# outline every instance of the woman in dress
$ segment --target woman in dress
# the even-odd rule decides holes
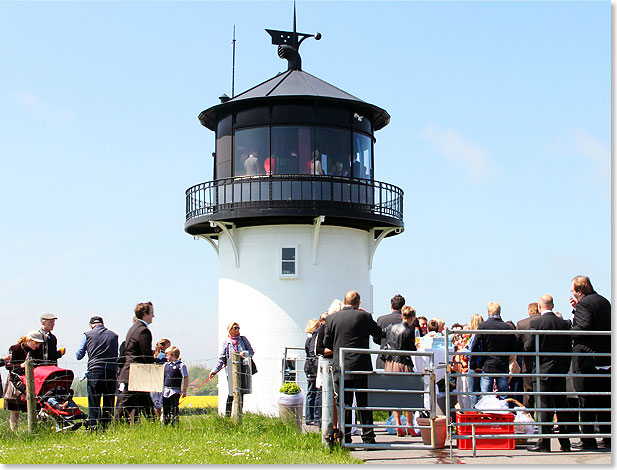
[[[383,330],[386,341],[384,350],[416,351],[414,330],[411,326],[415,319],[416,313],[414,308],[409,306],[403,306],[401,310],[402,322],[391,324]],[[403,355],[384,355],[385,367],[385,372],[413,372],[413,365],[411,356]],[[406,418],[408,423],[407,432],[403,429],[401,421],[401,412],[394,409],[393,413],[397,428],[397,437],[404,437],[406,434],[413,435],[412,425],[413,421],[413,413],[410,411],[405,411]]]
[[[9,426],[11,431],[16,431],[18,426],[20,411],[27,412],[27,406],[26,401],[21,399],[22,393],[19,389],[25,389],[20,377],[25,374],[24,362],[34,356],[36,351],[44,341],[43,335],[40,331],[32,330],[27,335],[20,338],[17,343],[9,348],[10,359],[5,363],[6,367],[9,371],[9,376],[7,380],[7,386],[4,395],[4,409],[10,411],[9,420]],[[37,364],[38,360],[34,360],[33,366],[42,365]]]
[[[227,326],[228,336],[223,342],[221,353],[215,366],[209,375],[209,378],[211,378],[230,362],[233,352],[239,352],[243,358],[251,357],[255,354],[248,339],[244,336],[240,336],[240,328],[238,322],[232,322]],[[229,389],[226,404],[226,416],[231,416],[233,401],[233,390]]]

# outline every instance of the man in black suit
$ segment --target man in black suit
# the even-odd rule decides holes
[[[376,322],[379,327],[383,330],[392,324],[397,323],[401,323],[401,310],[405,303],[405,299],[402,295],[398,294],[391,299],[391,313],[383,315],[377,318]],[[376,369],[384,369],[385,365],[384,359],[382,355],[378,355],[376,362]],[[385,337],[374,339],[375,344],[380,344],[380,349],[384,349],[386,342]]]
[[[530,323],[532,319],[539,318],[540,314],[538,310],[538,302],[533,302],[528,305],[528,317],[525,318],[517,322],[516,327],[517,330],[529,330]],[[534,366],[534,358],[531,356],[522,356],[521,371],[523,373],[531,373]],[[534,381],[532,377],[523,377],[523,388],[524,392],[529,393],[533,392],[533,385]],[[523,400],[523,405],[528,408],[535,408],[535,398],[533,394],[525,394]],[[525,342],[530,335],[516,334],[519,345],[519,350],[523,350]]]
[[[379,339],[382,334],[382,330],[373,319],[370,313],[359,309],[360,303],[360,294],[354,291],[350,291],[345,295],[344,308],[335,314],[327,317],[323,342],[324,346],[333,351],[333,361],[335,365],[335,387],[338,394],[340,370],[338,366],[340,348],[369,348],[369,335]],[[369,354],[345,354],[344,371],[372,371],[372,362]],[[347,373],[343,376],[345,388],[367,388],[367,376]],[[345,390],[344,401],[346,407],[352,407],[354,392],[357,407],[366,407],[368,396],[366,392],[355,392]],[[345,443],[351,443],[351,422],[352,410],[345,410]],[[359,410],[359,422],[364,425],[373,425],[373,420],[372,410]],[[367,444],[375,443],[375,434],[373,429],[362,427],[362,441]]]
[[[518,349],[518,344],[514,334],[476,334],[473,342],[471,352],[484,352],[479,361],[483,374],[500,373],[509,373],[509,355],[492,355],[489,353],[502,353],[511,352],[515,353]],[[478,330],[514,330],[511,326],[503,321],[500,316],[501,308],[498,302],[490,302],[487,307],[488,316],[487,320],[479,324]],[[492,392],[494,384],[496,381],[498,391],[505,395],[509,390],[509,377],[505,376],[501,377],[495,377],[484,375],[480,379],[480,388],[482,392]]]
[[[124,419],[130,416],[131,411],[135,410],[135,420],[140,412],[148,417],[152,416],[152,403],[149,392],[128,391],[130,363],[153,364],[154,360],[152,345],[152,335],[148,327],[152,323],[154,316],[154,310],[151,302],[137,304],[135,311],[136,320],[127,333],[125,343],[124,364],[118,375],[118,379],[120,394],[115,415],[116,419]]]
[[[611,306],[608,300],[595,292],[588,277],[584,276],[577,276],[572,281],[570,302],[573,308],[573,330],[586,331],[611,331]],[[593,377],[579,377],[575,376],[573,381],[575,392],[611,392],[611,357],[591,356],[573,356],[572,363],[572,370],[574,374],[593,374]],[[593,422],[611,422],[611,395],[579,395],[581,422],[589,423],[581,425],[581,431],[585,434],[595,434]],[[611,353],[611,336],[573,335],[573,353]],[[575,448],[588,449],[594,449],[598,447],[596,439],[592,438],[581,438],[581,442],[571,445]],[[610,434],[611,430],[610,424],[599,424],[600,432]],[[602,447],[610,448],[610,438],[603,438]],[[606,411],[584,411],[588,408],[606,408]]]
[[[539,373],[554,374],[564,374],[560,377],[552,377],[548,376],[540,378],[540,392],[566,392],[565,374],[569,372],[570,356],[547,356],[539,355]],[[547,423],[541,426],[542,434],[552,434],[553,423],[553,414],[557,414],[558,423],[568,421],[568,414],[559,409],[567,408],[567,400],[565,395],[554,394],[556,395],[542,395],[538,397],[539,407],[545,410],[538,412],[539,421]],[[553,310],[553,298],[547,294],[543,294],[538,302],[539,316],[532,318],[528,329],[535,330],[570,330],[570,323],[556,316]],[[526,339],[524,346],[525,351],[544,353],[570,353],[572,349],[572,339],[570,335],[544,334],[537,335],[539,339],[539,348],[537,352],[535,335],[529,334]],[[542,452],[550,452],[550,438],[540,438],[534,446],[528,448],[529,451]],[[570,442],[568,438],[559,438],[562,452],[570,452]],[[559,425],[559,434],[568,433],[570,426],[564,425]],[[535,372],[535,367],[531,370]]]

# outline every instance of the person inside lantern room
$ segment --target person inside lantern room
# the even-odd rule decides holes
[[[275,154],[271,154],[271,156],[270,157],[265,159],[263,164],[264,170],[266,175],[270,175],[275,174],[276,169],[276,165],[277,159]]]
[[[249,155],[244,162],[245,175],[259,175],[259,163],[258,152],[256,149],[252,149],[249,154]]]
[[[330,173],[333,176],[345,176],[345,170],[344,172],[343,162],[339,161],[337,161],[332,165]]]
[[[322,170],[321,158],[321,154],[319,150],[315,149],[313,153],[313,159],[309,161],[309,174],[316,175],[325,175],[323,168]]]
[[[228,336],[223,342],[222,349],[217,362],[215,366],[209,374],[209,378],[213,377],[224,367],[230,364],[233,352],[239,352],[242,357],[253,356],[254,352],[249,340],[244,336],[240,335],[240,328],[238,322],[232,322],[227,325]],[[226,410],[225,414],[227,417],[231,416],[233,401],[233,391],[229,389],[226,404]],[[229,368],[227,371],[228,375],[232,372]]]

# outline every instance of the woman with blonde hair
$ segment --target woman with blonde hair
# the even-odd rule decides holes
[[[318,371],[316,382],[317,386],[321,387],[323,376],[323,371],[332,365],[332,361],[333,351],[323,346],[323,339],[325,331],[325,325],[327,317],[335,314],[343,309],[344,303],[339,299],[334,299],[330,305],[327,312],[322,313],[320,320],[321,325],[318,331],[316,343],[316,353],[319,358]],[[333,429],[336,437],[338,434],[338,417],[336,400],[334,400],[333,407]]]
[[[320,321],[317,317],[308,321],[305,331],[308,335],[305,344],[305,348],[306,358],[304,368],[307,381],[307,390],[305,412],[305,421],[307,425],[318,425],[321,420],[321,394],[316,384],[317,371],[318,367],[318,359],[316,353],[316,343]]]
[[[238,322],[232,321],[227,325],[228,337],[223,341],[221,353],[215,366],[209,375],[209,379],[215,376],[222,368],[227,366],[231,359],[233,352],[239,352],[244,359],[248,356],[252,357],[255,354],[248,339],[244,336],[240,336],[240,328]],[[226,404],[226,416],[231,416],[233,401],[233,391],[229,389]]]
[[[480,392],[480,377],[475,374],[482,373],[482,368],[479,366],[480,362],[480,356],[470,356],[468,370],[469,374],[468,379],[469,392]],[[484,322],[482,315],[478,314],[473,314],[469,322],[470,330],[477,330],[480,323]],[[470,395],[471,408],[474,408],[480,397],[479,395]],[[476,335],[474,332],[470,337],[467,350],[470,350]]]

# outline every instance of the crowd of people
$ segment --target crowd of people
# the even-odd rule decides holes
[[[500,303],[490,302],[487,306],[486,319],[480,314],[473,314],[465,324],[453,323],[448,329],[450,346],[453,351],[452,370],[460,375],[459,392],[469,392],[458,397],[461,408],[473,409],[482,395],[495,393],[502,398],[519,397],[527,408],[540,408],[536,414],[543,434],[551,434],[553,430],[553,416],[556,412],[559,433],[576,433],[579,426],[564,423],[580,422],[580,433],[596,435],[595,422],[601,434],[610,433],[610,394],[602,394],[610,391],[610,335],[587,335],[575,333],[586,331],[610,331],[611,302],[595,292],[588,276],[577,276],[572,280],[570,301],[574,320],[565,320],[554,310],[553,298],[546,293],[528,306],[528,315],[516,323],[502,320]],[[333,364],[337,394],[339,348],[369,348],[369,337],[384,350],[415,351],[425,336],[435,338],[442,336],[446,325],[443,319],[417,316],[414,308],[405,304],[404,296],[397,294],[391,300],[391,312],[375,319],[360,307],[360,294],[350,290],[343,301],[335,300],[327,312],[307,323],[306,358],[305,370],[308,383],[305,415],[307,424],[321,424],[321,373],[323,364]],[[397,372],[412,372],[413,364],[409,355],[379,354],[375,368]],[[562,451],[567,452],[574,448],[583,449],[610,448],[610,438],[603,438],[600,443],[592,437],[585,437],[571,445],[569,438],[558,438]],[[345,354],[345,371],[373,371],[369,355]],[[338,438],[351,443],[352,410],[345,409],[345,431],[337,430],[336,405],[333,425]],[[367,406],[367,393],[346,391],[344,398],[345,407],[355,406],[362,408]],[[345,373],[346,388],[367,389],[367,375]],[[407,415],[407,429],[401,424],[401,412],[393,411],[398,436],[410,435],[412,416]],[[543,437],[527,450],[541,452],[550,451],[550,438]],[[514,333],[517,330],[572,330],[573,334]],[[359,420],[364,425],[373,425],[372,411],[358,410]],[[375,443],[375,434],[371,427],[362,427],[363,443]],[[516,375],[521,374],[547,373],[538,382],[534,377]],[[533,397],[536,392],[546,393],[538,395],[537,404]],[[493,330],[505,330],[503,335]],[[578,412],[567,409],[578,408]]]
[[[180,398],[186,396],[189,380],[186,365],[181,361],[179,348],[172,345],[168,339],[163,339],[158,342],[154,351],[152,347],[152,337],[149,327],[154,317],[154,307],[150,301],[136,306],[132,325],[120,346],[117,334],[105,327],[103,319],[99,316],[92,316],[89,321],[89,330],[84,333],[80,346],[75,354],[77,361],[87,356],[88,429],[105,429],[113,419],[134,422],[142,415],[152,418],[157,417],[165,424],[175,424],[178,420]],[[57,360],[66,353],[65,348],[57,348],[57,339],[52,332],[57,317],[49,312],[40,316],[41,328],[30,332],[9,348],[9,354],[0,360],[0,365],[5,365],[9,372],[6,388],[4,392],[4,408],[10,411],[9,424],[11,431],[16,431],[20,412],[26,412],[26,401],[22,399],[26,390],[21,378],[25,372],[25,360],[31,360],[34,367],[45,366],[57,366]],[[130,364],[163,364],[163,392],[145,392],[130,390],[129,385]],[[46,401],[56,408],[64,408],[76,406],[72,400],[73,391],[69,390],[64,393],[46,397]]]
[[[537,416],[544,434],[552,434],[555,409],[559,433],[570,434],[576,431],[576,425],[562,423],[580,422],[581,433],[590,435],[571,445],[569,438],[557,436],[562,450],[610,448],[610,438],[594,439],[596,421],[601,434],[610,434],[610,406],[611,350],[610,335],[587,335],[574,333],[588,331],[610,331],[611,304],[608,300],[595,292],[588,276],[576,276],[571,283],[572,320],[565,320],[555,311],[552,296],[545,294],[528,306],[528,315],[516,324],[502,319],[500,303],[488,302],[486,316],[474,313],[465,324],[454,323],[447,329],[453,354],[452,370],[460,375],[459,407],[473,409],[482,394],[522,398],[525,408],[539,408]],[[180,358],[180,350],[166,337],[157,342],[153,351],[149,326],[155,317],[152,302],[135,306],[133,323],[120,345],[116,333],[106,328],[100,316],[92,316],[75,356],[78,361],[87,356],[88,428],[105,429],[113,419],[134,422],[141,415],[169,424],[177,424],[180,398],[185,397],[189,381],[187,368]],[[340,372],[337,368],[340,348],[369,349],[370,338],[385,351],[377,357],[376,368],[390,372],[412,372],[415,365],[408,354],[388,354],[387,350],[414,351],[428,338],[436,341],[443,336],[446,325],[444,319],[420,317],[399,293],[390,300],[390,312],[375,319],[361,307],[360,293],[349,290],[342,301],[335,299],[327,310],[307,324],[305,373],[308,381],[305,416],[307,424],[321,425],[323,370],[333,364],[335,394],[338,394]],[[53,365],[66,353],[52,332],[57,316],[45,312],[40,318],[40,329],[30,331],[9,348],[9,354],[0,361],[9,371],[4,397],[4,408],[10,412],[9,423],[11,431],[17,430],[20,412],[26,411],[23,380],[25,360],[32,360],[34,366]],[[367,392],[347,389],[367,389],[367,375],[352,372],[374,370],[369,354],[345,354],[345,375],[345,430],[337,430],[337,407],[333,406],[335,436],[349,444],[351,439],[352,407],[356,405],[362,429],[362,442],[375,443],[372,411],[367,410]],[[247,337],[241,336],[238,322],[231,322],[217,362],[209,375],[209,380],[229,363],[235,351],[256,371],[252,358],[254,351]],[[155,364],[163,364],[164,386],[161,392],[134,391],[129,386],[131,364]],[[392,410],[397,434],[402,437],[413,433],[411,413],[406,412],[407,425],[403,425],[401,411]],[[62,397],[49,397],[57,407],[72,406],[72,391],[68,390]],[[529,451],[550,451],[550,438],[541,437]],[[230,390],[226,403],[226,416],[230,415],[234,400]],[[531,376],[519,376],[525,374],[550,374],[537,380]],[[546,334],[532,334],[530,330],[547,330]],[[556,331],[570,331],[574,334],[551,334]]]

